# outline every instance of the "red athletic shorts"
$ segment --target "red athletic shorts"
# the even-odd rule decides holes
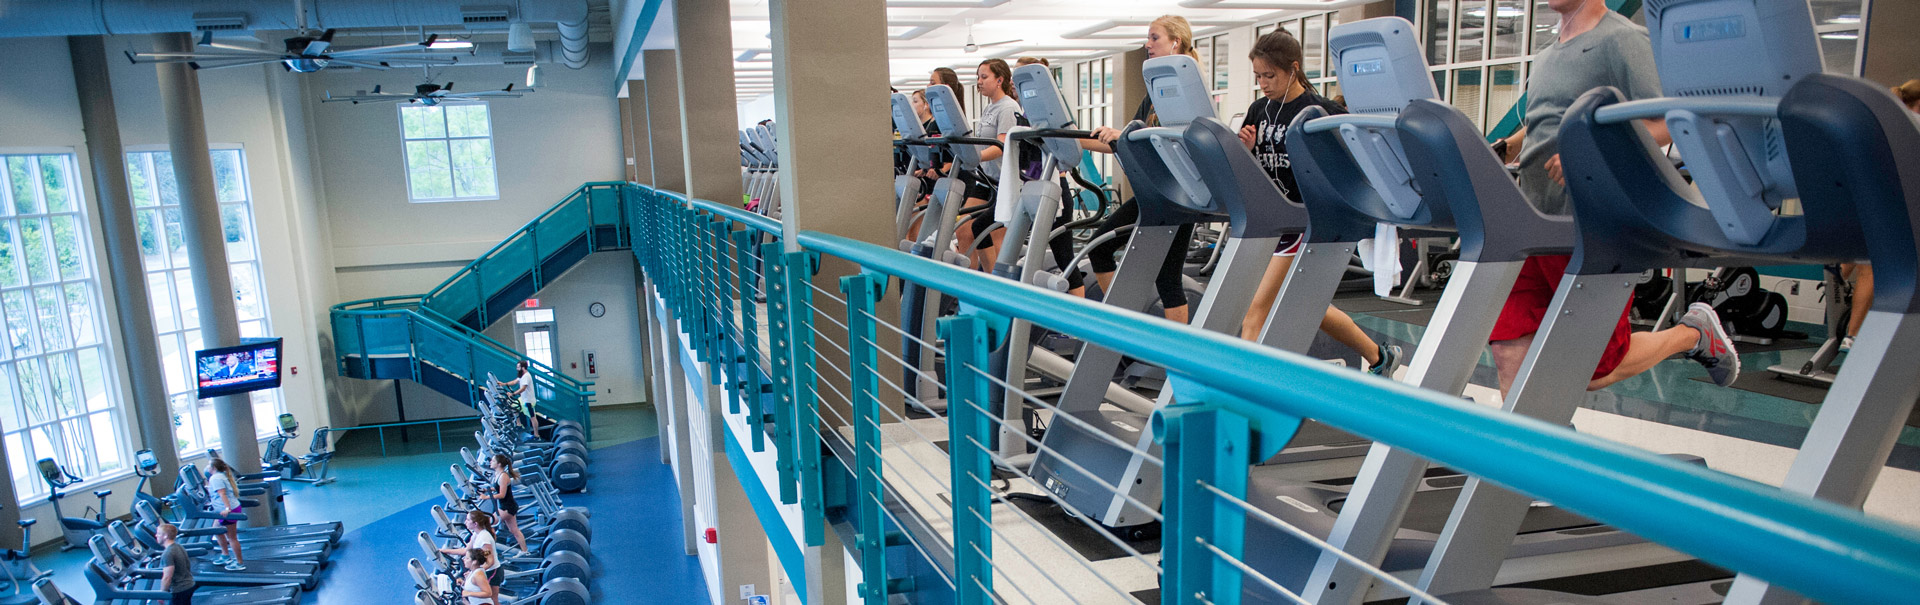
[[[1513,340],[1536,333],[1541,325],[1570,260],[1568,255],[1530,256],[1525,262],[1490,336],[1489,341]],[[1632,302],[1630,298],[1606,346],[1605,350],[1592,376],[1598,378],[1607,375],[1617,367],[1628,351],[1631,331],[1628,321]]]

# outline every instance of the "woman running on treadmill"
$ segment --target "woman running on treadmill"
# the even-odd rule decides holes
[[[997,139],[1005,144],[1008,132],[1017,124],[1020,106],[1014,99],[1011,69],[1003,59],[984,60],[977,66],[976,87],[987,102],[970,133],[972,137]],[[995,186],[1001,170],[1000,159],[1005,152],[999,147],[983,147],[979,150],[980,172],[968,187],[961,212],[993,205]],[[958,249],[971,252],[976,241],[993,220],[992,212],[982,212],[969,221],[967,228],[957,236]],[[988,245],[979,253],[973,255],[972,264],[991,270],[998,245]],[[1018,187],[1018,183],[1010,183],[1006,186]]]
[[[237,480],[230,466],[219,458],[213,458],[209,464],[210,471],[206,487],[213,503],[226,516],[242,516],[242,507],[237,494]],[[224,553],[211,562],[215,564],[224,564],[224,570],[239,571],[245,568],[244,557],[238,537],[238,520],[222,519],[218,523],[225,528],[224,533],[215,535],[216,542]]]
[[[488,569],[493,560],[489,551],[480,549],[468,550],[465,556],[465,569],[467,570],[461,590],[461,595],[467,605],[499,605],[499,593],[493,582],[490,581]]]
[[[1154,281],[1167,319],[1181,323],[1189,322],[1189,309],[1183,285],[1182,270],[1193,233],[1193,225],[1184,225],[1177,230],[1174,242],[1167,252],[1167,259]],[[1145,48],[1149,59],[1185,53],[1198,61],[1191,25],[1185,18],[1173,15],[1162,15],[1150,24]],[[1114,238],[1089,250],[1087,256],[1103,293],[1111,288],[1113,275],[1118,266],[1115,256],[1126,243],[1126,238]],[[1103,220],[1093,234],[1095,238],[1138,221],[1139,212],[1136,200],[1131,198],[1125,201]],[[1113,145],[1121,134],[1120,130],[1103,126],[1091,131],[1095,138],[1080,141],[1083,149],[1104,153],[1114,153]],[[1149,97],[1144,98],[1132,119],[1152,126],[1159,125]]]
[[[1237,135],[1284,196],[1298,203],[1299,195],[1285,146],[1285,131],[1299,113],[1309,107],[1320,106],[1330,115],[1348,113],[1344,107],[1317,94],[1302,72],[1303,49],[1300,42],[1286,30],[1278,29],[1257,39],[1249,55],[1256,81],[1263,95],[1248,107],[1246,123]],[[1248,340],[1258,340],[1279,291],[1304,240],[1300,233],[1282,237],[1241,325],[1241,337]],[[1400,347],[1377,344],[1345,313],[1329,304],[1319,329],[1359,353],[1365,361],[1368,373],[1391,376],[1401,357]]]
[[[1647,30],[1608,8],[1605,2],[1590,0],[1548,0],[1548,7],[1559,14],[1561,26],[1556,41],[1537,56],[1527,87],[1523,131],[1509,140],[1524,140],[1519,156],[1519,186],[1532,204],[1543,213],[1565,215],[1571,211],[1557,145],[1562,115],[1580,95],[1598,87],[1611,86],[1621,90],[1630,101],[1660,96],[1661,90]],[[1632,301],[1628,301],[1587,388],[1594,391],[1646,371],[1672,355],[1682,354],[1704,366],[1716,385],[1730,385],[1740,373],[1737,353],[1712,307],[1702,303],[1692,304],[1677,326],[1657,332],[1632,332],[1627,321]],[[1490,349],[1503,396],[1512,386],[1569,263],[1569,255],[1547,255],[1528,258],[1490,336]],[[1657,146],[1672,142],[1664,119],[1642,121]]]
[[[493,499],[497,501],[499,519],[513,537],[518,548],[529,553],[533,551],[524,536],[517,520],[517,515],[520,508],[512,492],[512,485],[520,479],[519,473],[513,469],[510,459],[504,454],[496,453],[489,459],[495,485],[494,492],[479,497],[486,499]]]

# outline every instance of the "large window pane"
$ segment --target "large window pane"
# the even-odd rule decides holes
[[[1493,42],[1491,59],[1515,58],[1524,54],[1527,23],[1525,10],[1526,4],[1525,0],[1494,0],[1494,13],[1491,35]]]
[[[48,413],[49,403],[48,399],[49,389],[43,368],[42,359],[37,357],[21,360],[15,364],[16,377],[19,382],[21,402],[26,412],[26,417],[29,424],[37,424],[47,421],[50,417]]]
[[[9,184],[8,190],[12,198],[12,207],[18,214],[38,214],[41,210],[33,167],[34,159],[29,156],[8,156],[6,160],[7,176]]]
[[[1519,64],[1494,65],[1488,69],[1490,83],[1486,97],[1488,110],[1484,130],[1489,131],[1497,125],[1515,105],[1523,91]]]
[[[442,138],[446,136],[446,129],[441,106],[415,106],[409,105],[400,107],[402,119],[403,136],[408,139],[429,138]]]
[[[66,280],[83,279],[88,273],[85,263],[89,252],[81,246],[82,236],[80,232],[84,227],[73,215],[63,215],[50,218],[51,230],[56,263],[59,269],[60,279]]]
[[[16,430],[21,426],[19,405],[15,395],[15,387],[17,383],[14,379],[12,364],[0,365],[0,384],[0,425],[6,432],[10,433]]]
[[[161,204],[176,207],[181,203],[172,163],[170,153],[161,152],[149,154],[152,161],[155,174],[156,190]],[[169,235],[177,232],[170,229]]]
[[[1482,114],[1483,94],[1480,68],[1454,70],[1454,83],[1452,104],[1468,116],[1478,128],[1483,124]]]
[[[44,219],[22,219],[17,222],[23,244],[22,254],[27,270],[27,275],[32,282],[37,283],[52,281],[57,278],[51,256],[51,247]]]
[[[1854,30],[1823,33],[1819,35],[1819,43],[1822,53],[1825,73],[1850,76],[1854,75],[1856,54],[1859,44],[1859,32]]]
[[[1454,0],[1430,0],[1425,26],[1428,49],[1427,55],[1429,64],[1437,66],[1450,63],[1452,26],[1452,5]]]
[[[57,414],[63,417],[72,415],[82,410],[80,385],[72,353],[59,353],[45,357],[53,404]]]
[[[237,315],[240,320],[251,320],[265,317],[265,307],[259,291],[260,281],[254,263],[239,263],[231,266],[230,276],[235,293],[234,297]]]
[[[69,283],[64,288],[67,310],[68,323],[73,332],[73,339],[76,346],[91,346],[99,343],[99,335],[96,330],[95,308],[91,288],[85,283]]]
[[[33,290],[33,297],[38,315],[38,321],[43,339],[43,346],[49,351],[64,349],[72,346],[70,332],[65,323],[65,305],[60,289],[56,287],[41,287]]]
[[[18,240],[14,233],[14,226],[13,221],[0,221],[0,236],[0,287],[11,287],[21,285],[23,281],[21,265],[21,255],[17,245]]]
[[[129,154],[128,164],[129,178],[129,186],[133,203],[137,207],[155,206],[158,202],[156,198],[154,178],[148,154]]]
[[[1811,13],[1816,25],[1856,25],[1862,22],[1862,11],[1863,3],[1859,0],[1810,0]]]
[[[254,261],[254,244],[251,231],[252,224],[246,204],[226,204],[221,207],[222,227],[229,261],[235,262]]]
[[[176,299],[179,305],[179,318],[182,327],[189,330],[196,329],[200,326],[200,319],[197,307],[197,295],[193,287],[194,283],[190,270],[186,269],[180,269],[173,272],[173,280]]]
[[[17,498],[22,499],[44,493],[47,488],[30,462],[32,453],[28,450],[20,434],[9,431],[6,436],[9,463],[13,473],[13,480]]]
[[[241,201],[245,199],[244,177],[241,165],[239,150],[216,150],[211,153],[218,202],[224,203]]]
[[[1303,70],[1308,78],[1316,78],[1322,75],[1325,58],[1324,52],[1326,33],[1324,17],[1318,16],[1304,19],[1305,36],[1301,40],[1304,54]]]
[[[166,234],[159,210],[142,209],[135,212],[135,225],[143,262],[143,267],[148,270],[166,269],[167,257],[164,253],[167,247]]]
[[[170,409],[173,415],[174,429],[178,450],[184,454],[189,454],[198,449],[202,441],[199,434],[199,424],[194,421],[192,415],[197,401],[191,394],[183,394],[170,397]]]
[[[79,350],[76,354],[79,374],[87,411],[95,412],[111,408],[112,402],[107,393],[107,377],[108,367],[101,355],[102,351],[95,346]]]
[[[1557,33],[1560,19],[1558,14],[1550,8],[1548,0],[1535,0],[1532,12],[1531,43],[1531,52],[1537,53],[1552,45],[1557,39]]]
[[[409,180],[412,198],[419,199],[449,198],[453,196],[448,154],[446,141],[440,140],[408,141],[405,146],[409,172]]]
[[[68,191],[67,183],[69,182],[68,167],[65,156],[51,155],[43,155],[38,158],[42,188],[47,212],[69,212],[73,210],[71,196]]]
[[[161,215],[164,225],[165,241],[168,248],[169,264],[174,267],[185,267],[190,264],[186,252],[181,211],[178,205],[178,199],[174,198],[162,211]],[[164,179],[164,183],[171,183],[173,179]],[[167,199],[163,196],[163,201]]]
[[[189,383],[186,378],[187,361],[181,349],[180,340],[178,334],[172,334],[157,339],[160,358],[167,388],[169,392],[183,392],[189,389]]]
[[[451,149],[455,197],[490,197],[497,194],[493,159],[490,142],[486,139],[458,139],[449,141]]]
[[[4,307],[9,344],[14,357],[36,354],[40,351],[38,346],[39,340],[34,333],[32,312],[26,291],[14,290],[0,293],[0,307]]]
[[[119,447],[98,447],[98,444],[113,444],[119,442],[116,432],[116,425],[111,414],[105,413],[94,413],[85,418],[91,434],[91,440],[96,445],[95,449],[98,461],[98,472],[107,473],[121,470],[125,466]]]
[[[1459,0],[1458,11],[1456,19],[1457,31],[1455,37],[1455,51],[1454,58],[1456,62],[1482,61],[1486,35],[1486,26],[1489,15],[1488,0]]]
[[[166,273],[148,273],[147,280],[147,287],[156,329],[164,332],[178,329],[178,323],[176,317],[176,307],[172,299],[172,289]]]

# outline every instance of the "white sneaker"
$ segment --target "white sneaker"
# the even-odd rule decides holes
[[[224,567],[225,570],[232,571],[241,571],[245,569],[245,565],[237,561],[233,561],[227,563]]]
[[[1842,352],[1849,352],[1854,344],[1854,337],[1849,336],[1843,338],[1839,350]]]

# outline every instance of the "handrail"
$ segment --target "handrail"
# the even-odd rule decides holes
[[[452,330],[461,336],[479,341],[500,353],[514,357],[519,361],[526,361],[532,370],[545,370],[575,393],[588,393],[593,382],[573,378],[561,372],[556,368],[526,356],[511,347],[483,333],[449,318],[419,303],[425,299],[425,295],[401,295],[366,299],[337,304],[332,309],[333,313],[357,314],[405,311],[425,316],[441,327]],[[386,301],[413,300],[413,305],[388,304]],[[371,308],[357,307],[363,304],[374,304]]]
[[[435,424],[437,451],[445,452],[442,425],[452,422],[476,421],[482,418],[477,415],[416,421],[362,425],[333,429],[329,429],[335,434],[342,434],[350,431],[366,429],[376,429],[379,437],[381,449],[381,457],[387,457],[387,451],[384,431],[388,428],[412,426],[427,424]],[[405,439],[404,431],[401,438]]]
[[[1575,512],[1727,568],[1750,573],[1819,600],[1831,602],[1894,602],[1910,598],[1911,587],[1920,585],[1920,531],[1869,517],[1862,512],[1724,474],[1400,383],[1333,368],[1303,356],[1096,303],[834,235],[808,231],[797,234],[802,249],[851,261],[867,272],[900,277],[961,298],[967,305],[1007,318],[1023,319],[1167,369],[1176,390],[1204,384],[1205,408],[1241,415],[1252,425],[1287,435],[1289,423],[1309,417],[1532,495]],[[723,217],[734,217],[734,209],[701,199],[680,203]],[[1153,417],[1157,429],[1169,421],[1165,409]]]
[[[533,231],[537,226],[574,200],[583,195],[590,195],[590,190],[602,188],[625,188],[629,183],[615,181],[596,181],[584,183],[562,198],[561,202],[555,204],[525,224],[510,233],[489,249],[465,265],[448,278],[423,295],[423,300],[430,300],[444,292],[464,276],[476,273],[481,263],[491,258],[504,247],[515,240],[516,235]]]

